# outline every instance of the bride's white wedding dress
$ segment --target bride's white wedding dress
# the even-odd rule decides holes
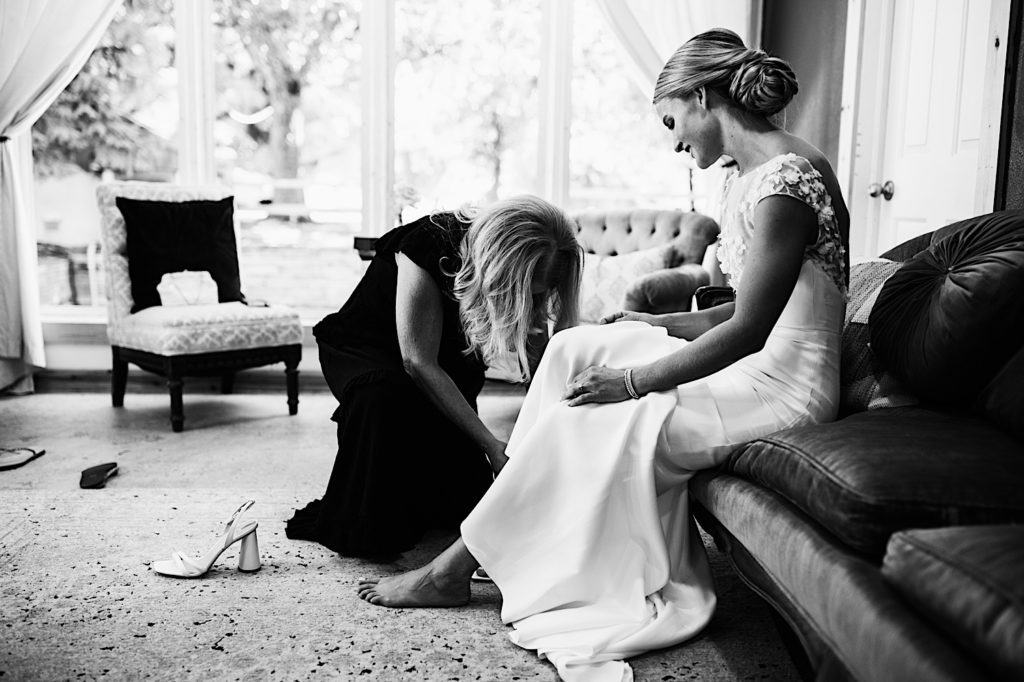
[[[833,419],[838,401],[839,351],[845,296],[843,252],[829,196],[818,172],[802,157],[784,154],[734,179],[726,186],[719,257],[736,290],[742,289],[743,256],[751,234],[753,209],[761,198],[782,193],[810,204],[819,217],[819,240],[808,249],[795,290],[763,349],[710,376],[636,400],[570,407],[560,399],[568,381],[589,365],[623,368],[649,363],[686,345],[686,341],[670,337],[664,328],[633,322],[571,329],[553,336],[535,376],[508,444],[509,463],[461,528],[466,546],[500,588],[503,598],[502,619],[513,626],[512,641],[551,660],[564,680],[632,680],[632,670],[622,659],[686,640],[704,627],[712,616],[716,601],[704,547],[689,513],[687,482],[694,472],[716,465],[738,444],[783,428]]]

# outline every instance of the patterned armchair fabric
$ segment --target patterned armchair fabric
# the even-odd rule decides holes
[[[183,376],[222,376],[224,392],[230,392],[231,380],[237,370],[285,361],[291,415],[297,412],[297,366],[301,356],[302,326],[298,313],[284,306],[257,307],[235,302],[157,306],[130,313],[133,303],[127,251],[127,232],[122,214],[116,205],[117,197],[164,202],[223,199],[231,194],[227,189],[214,187],[186,187],[162,183],[120,182],[101,185],[97,191],[101,222],[101,241],[106,274],[108,309],[108,336],[113,352],[112,398],[115,406],[122,406],[129,362],[166,377],[171,392],[172,426],[176,432],[182,429],[181,389]]]

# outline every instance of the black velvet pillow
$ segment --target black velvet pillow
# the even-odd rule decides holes
[[[1002,211],[974,218],[947,227],[948,235],[911,258],[886,281],[870,314],[871,345],[880,362],[923,400],[950,405],[968,406],[1024,343],[1024,211]]]
[[[216,200],[202,200],[175,202],[139,200],[117,197],[116,204],[125,219],[127,254],[133,302],[132,313],[161,304],[157,286],[164,274],[188,270],[209,272],[217,286],[219,302],[246,301],[240,289],[240,280],[233,224],[233,197]]]

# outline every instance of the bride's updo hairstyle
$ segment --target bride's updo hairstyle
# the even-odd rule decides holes
[[[748,113],[769,117],[782,111],[797,93],[798,87],[796,76],[787,62],[779,58],[770,56],[762,50],[748,49],[737,34],[727,29],[718,28],[696,35],[675,51],[662,70],[656,83],[653,100],[655,104],[666,98],[688,96],[701,87],[712,90]]]

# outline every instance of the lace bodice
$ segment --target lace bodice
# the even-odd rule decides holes
[[[726,179],[720,224],[721,228],[717,253],[722,271],[729,276],[730,285],[738,291],[741,285],[746,250],[754,229],[753,219],[756,206],[764,198],[775,195],[791,196],[807,204],[816,213],[819,229],[817,241],[805,248],[805,257],[820,266],[845,296],[846,290],[845,262],[846,256],[832,202],[821,175],[806,159],[791,152],[774,158],[741,176],[734,173]]]

